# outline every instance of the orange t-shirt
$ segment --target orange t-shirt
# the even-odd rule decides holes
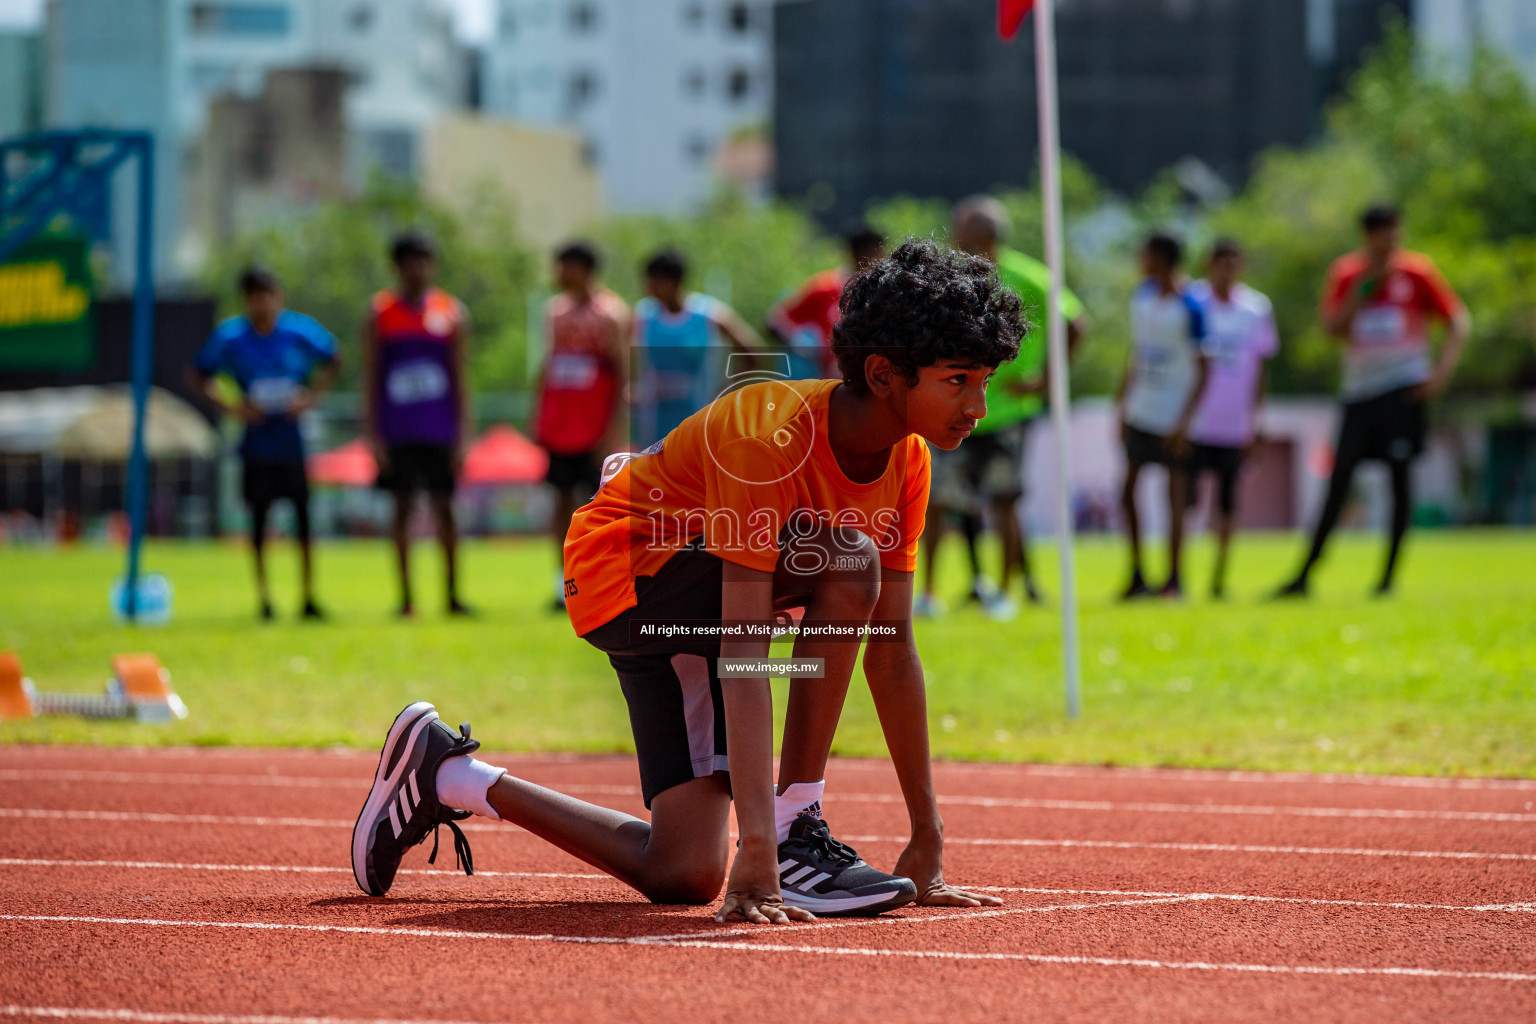
[[[828,399],[839,380],[772,381],[750,384],[722,396],[687,419],[660,442],[624,463],[574,516],[564,546],[567,609],[576,632],[582,636],[636,604],[635,578],[654,575],[673,554],[698,538],[717,557],[750,568],[772,573],[778,563],[780,532],[798,514],[809,511],[827,524],[858,529],[876,543],[882,567],[914,572],[929,493],[929,450],[923,439],[913,434],[894,445],[885,473],[870,483],[851,482],[841,470],[828,443]]]

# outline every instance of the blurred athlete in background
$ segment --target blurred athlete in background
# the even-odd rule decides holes
[[[1130,315],[1132,347],[1116,402],[1128,467],[1121,498],[1131,553],[1131,578],[1121,597],[1131,599],[1153,594],[1143,575],[1141,533],[1135,491],[1142,469],[1149,464],[1162,464],[1168,471],[1169,529],[1169,574],[1157,596],[1182,597],[1180,570],[1191,449],[1188,431],[1209,377],[1209,360],[1204,351],[1207,328],[1204,308],[1193,295],[1179,270],[1183,254],[1181,242],[1169,235],[1157,232],[1145,241],[1139,257],[1144,278],[1131,299]]]
[[[634,375],[632,443],[641,450],[661,440],[685,419],[712,401],[723,387],[724,355],[721,338],[735,351],[757,353],[764,347],[756,334],[727,304],[707,295],[685,290],[686,260],[677,252],[665,251],[651,257],[644,269],[646,295],[636,303],[633,320],[631,362]]]
[[[1393,499],[1389,547],[1376,594],[1390,594],[1401,545],[1412,511],[1411,464],[1423,451],[1427,427],[1427,402],[1446,389],[1470,331],[1470,314],[1428,257],[1401,248],[1401,212],[1395,207],[1381,204],[1366,211],[1361,218],[1363,248],[1337,259],[1330,268],[1319,315],[1327,332],[1343,342],[1342,418],[1327,496],[1302,570],[1276,596],[1306,596],[1310,577],[1348,497],[1354,471],[1362,460],[1383,460],[1389,466]],[[1446,337],[1437,357],[1431,349],[1430,328],[1443,324]]]
[[[334,382],[338,369],[336,339],[310,316],[284,309],[283,293],[275,275],[253,267],[243,273],[238,281],[245,313],[222,322],[196,356],[190,375],[195,386],[226,412],[246,424],[239,450],[242,461],[242,492],[249,509],[260,618],[270,620],[274,617],[264,560],[267,519],[274,501],[288,499],[293,506],[302,567],[303,618],[317,620],[324,617],[314,598],[312,546],[309,511],[309,488],[299,419]],[[242,394],[238,402],[230,402],[220,391],[214,379],[221,374],[232,378]]]
[[[845,285],[852,275],[879,261],[884,256],[885,238],[869,225],[860,225],[845,237],[849,260],[849,267],[830,269],[812,276],[796,291],[773,308],[768,317],[769,332],[790,352],[791,376],[798,379],[839,378],[840,374],[830,348],[832,331],[840,316],[839,301]]]
[[[364,427],[380,467],[379,486],[394,496],[393,535],[400,581],[400,617],[415,614],[409,568],[410,520],[417,493],[427,492],[445,562],[447,609],[450,615],[469,615],[471,610],[460,600],[457,585],[457,531],[452,500],[471,427],[465,368],[470,327],[466,311],[456,298],[433,285],[437,264],[433,246],[425,237],[409,233],[394,240],[390,253],[397,275],[397,287],[375,294],[361,339]]]
[[[1208,378],[1190,429],[1192,448],[1189,470],[1190,498],[1193,506],[1200,476],[1208,472],[1217,478],[1217,553],[1211,592],[1216,599],[1225,596],[1225,579],[1236,508],[1236,488],[1242,462],[1255,441],[1258,410],[1264,395],[1267,375],[1264,362],[1278,353],[1278,336],[1271,300],[1240,280],[1246,262],[1240,245],[1231,239],[1220,239],[1212,248],[1206,279],[1192,285],[1189,292],[1205,308],[1207,333],[1204,348],[1210,361]]]
[[[598,282],[599,255],[589,244],[578,242],[566,245],[555,254],[554,274],[559,291],[544,307],[545,357],[539,378],[534,424],[535,439],[550,456],[546,480],[556,494],[549,528],[556,554],[556,608],[564,609],[563,547],[573,511],[598,491],[604,455],[626,450],[623,389],[627,378],[627,337],[630,311],[621,299]]]
[[[1046,313],[1050,283],[1049,269],[1042,263],[1003,244],[1010,230],[1006,210],[998,200],[984,195],[967,198],[954,207],[951,237],[956,247],[993,262],[1002,285],[1020,299],[1028,329],[1016,359],[999,366],[988,388],[987,413],[970,438],[954,452],[934,451],[935,478],[943,474],[945,487],[933,490],[939,501],[930,505],[924,555],[926,574],[924,591],[918,599],[920,615],[938,615],[942,605],[933,592],[936,552],[944,534],[946,512],[958,512],[972,570],[971,594],[995,620],[1008,620],[1018,613],[1009,592],[1016,569],[1023,580],[1024,595],[1031,603],[1041,600],[1029,567],[1026,536],[1017,509],[1025,491],[1027,435],[1031,423],[1044,411],[1049,388]],[[989,513],[1001,547],[1002,566],[995,588],[981,571],[977,547],[983,507]],[[1088,328],[1082,302],[1065,287],[1061,298],[1070,358]],[[944,509],[944,500],[958,500],[960,508]]]

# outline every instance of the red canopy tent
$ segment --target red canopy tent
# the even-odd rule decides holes
[[[377,476],[377,465],[372,453],[363,439],[358,438],[337,448],[310,456],[308,460],[308,472],[312,483],[325,485],[358,487],[372,486]]]
[[[548,464],[547,452],[514,428],[502,424],[489,429],[475,442],[466,455],[461,482],[467,485],[500,485],[538,483],[544,480]]]
[[[498,425],[489,429],[476,440],[466,455],[460,482],[467,485],[493,486],[538,483],[544,480],[548,463],[546,452],[513,427]],[[312,483],[346,487],[370,487],[377,478],[377,464],[366,442],[358,438],[337,448],[312,455],[308,460],[308,470]]]

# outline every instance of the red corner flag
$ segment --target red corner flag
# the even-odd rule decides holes
[[[998,21],[997,26],[999,37],[1004,41],[1012,41],[1024,19],[1033,7],[1035,0],[998,0]]]

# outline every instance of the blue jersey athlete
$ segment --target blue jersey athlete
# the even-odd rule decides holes
[[[333,382],[338,368],[335,338],[311,317],[284,309],[282,291],[275,277],[267,271],[252,268],[242,275],[239,283],[246,314],[223,321],[196,356],[192,372],[194,383],[218,405],[246,423],[239,451],[243,462],[243,499],[248,503],[261,617],[270,620],[273,616],[264,563],[264,543],[267,518],[274,501],[285,498],[292,502],[302,557],[303,616],[312,620],[324,617],[314,601],[307,473],[299,418]],[[220,374],[233,380],[241,395],[238,401],[229,401],[213,381]]]
[[[646,295],[636,304],[633,325],[631,366],[635,375],[632,442],[638,450],[661,440],[685,419],[711,402],[724,385],[724,342],[737,352],[757,352],[763,347],[758,337],[725,302],[683,289],[687,268],[682,256],[667,251],[654,256],[645,267]]]

